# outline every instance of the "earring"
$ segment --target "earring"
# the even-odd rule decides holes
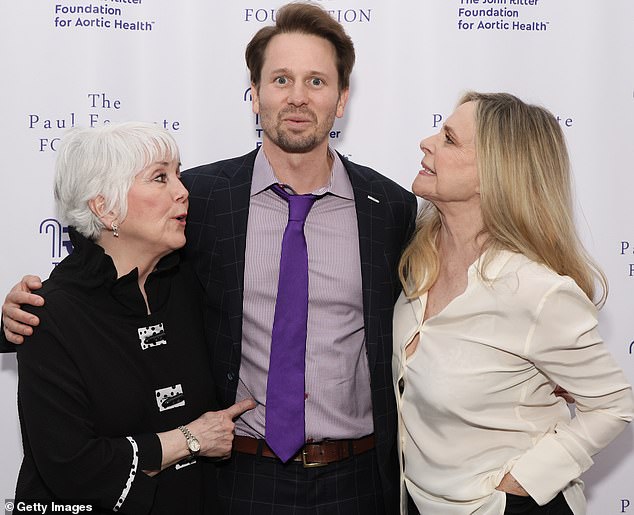
[[[116,238],[120,237],[119,236],[119,232],[118,231],[119,227],[117,223],[116,222],[112,222],[111,227],[113,232],[113,236]]]

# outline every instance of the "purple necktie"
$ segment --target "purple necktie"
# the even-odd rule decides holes
[[[265,424],[266,442],[282,461],[286,462],[296,454],[305,443],[305,419],[304,415],[305,389],[304,379],[308,308],[308,256],[304,230],[305,219],[317,197],[313,195],[291,195],[278,185],[274,185],[270,188],[289,203],[288,221],[283,237],[279,273],[278,288],[273,325],[266,399],[266,419]]]

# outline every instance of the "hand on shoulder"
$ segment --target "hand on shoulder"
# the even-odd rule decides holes
[[[33,328],[39,324],[39,318],[21,309],[21,305],[41,306],[44,304],[44,300],[41,296],[30,293],[34,290],[41,288],[42,284],[41,280],[38,276],[32,275],[27,275],[9,291],[2,307],[2,321],[4,333],[8,342],[15,344],[22,344],[24,341],[24,336],[28,336],[32,334]]]

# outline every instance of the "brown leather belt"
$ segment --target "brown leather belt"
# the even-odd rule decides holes
[[[367,452],[375,447],[374,433],[361,438],[350,440],[327,440],[316,443],[307,443],[290,461],[301,462],[305,468],[319,467]],[[233,443],[233,450],[240,453],[273,458],[278,458],[263,439],[257,439],[249,437],[235,435]]]

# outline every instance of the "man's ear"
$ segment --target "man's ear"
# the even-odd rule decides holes
[[[340,92],[336,110],[336,118],[342,118],[344,114],[345,108],[346,107],[349,95],[349,87]]]
[[[259,114],[260,107],[259,106],[259,99],[258,88],[255,83],[251,83],[251,88],[252,106],[252,110],[254,114]]]

